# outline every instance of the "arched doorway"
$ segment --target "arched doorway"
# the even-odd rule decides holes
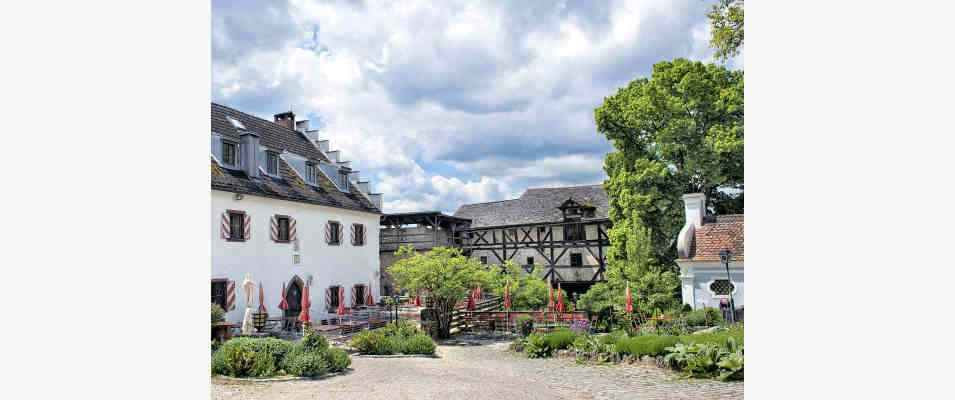
[[[286,293],[286,299],[288,307],[285,311],[285,317],[297,317],[301,311],[301,303],[304,284],[301,279],[296,276],[290,280]]]

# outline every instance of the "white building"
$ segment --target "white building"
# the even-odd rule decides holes
[[[368,182],[360,180],[358,172],[351,170],[348,161],[341,161],[339,151],[329,151],[328,140],[319,140],[317,131],[308,129],[308,121],[296,121],[292,112],[275,115],[275,121],[266,120],[214,103],[211,108],[212,159],[211,164],[211,215],[212,271],[211,278],[212,302],[225,306],[227,321],[239,323],[243,319],[246,299],[240,286],[246,274],[250,273],[256,285],[253,296],[254,309],[258,307],[258,283],[262,284],[269,317],[297,316],[300,310],[301,294],[305,286],[309,287],[312,321],[322,320],[338,306],[338,287],[345,287],[345,307],[350,307],[369,290],[379,300],[379,226],[381,195],[370,193]],[[283,286],[287,290],[288,311],[279,309]],[[230,282],[235,286],[234,297],[230,295]],[[230,302],[236,304],[232,310],[227,309]]]
[[[744,219],[742,214],[728,215],[706,215],[705,196],[700,193],[683,195],[685,206],[686,222],[679,235],[677,244],[679,257],[676,261],[680,268],[682,284],[682,303],[690,305],[695,309],[705,307],[719,307],[721,300],[729,300],[731,292],[736,309],[744,309]],[[723,251],[729,251],[729,277],[720,256]]]

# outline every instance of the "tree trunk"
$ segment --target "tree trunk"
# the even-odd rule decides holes
[[[450,331],[452,319],[453,307],[454,303],[443,300],[436,300],[434,304],[435,306],[435,314],[438,325],[437,333],[439,339],[445,339],[450,338]]]

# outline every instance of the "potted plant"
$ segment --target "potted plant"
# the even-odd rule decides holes
[[[211,305],[211,329],[212,339],[216,339],[220,341],[230,339],[232,324],[225,322],[225,312],[223,308],[213,302]]]

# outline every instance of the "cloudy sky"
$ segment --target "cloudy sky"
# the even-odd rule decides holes
[[[306,118],[366,178],[371,178],[373,190],[384,193],[385,212],[428,210],[454,211],[460,204],[518,197],[526,188],[601,183],[605,178],[601,159],[612,147],[595,129],[593,110],[607,97],[634,78],[649,75],[654,62],[681,57],[709,61],[707,11],[714,0],[611,1],[607,2],[554,1],[489,2],[449,1],[354,2],[300,1],[212,1],[212,100],[267,119],[291,107],[300,119]],[[742,65],[742,55],[730,65]]]

